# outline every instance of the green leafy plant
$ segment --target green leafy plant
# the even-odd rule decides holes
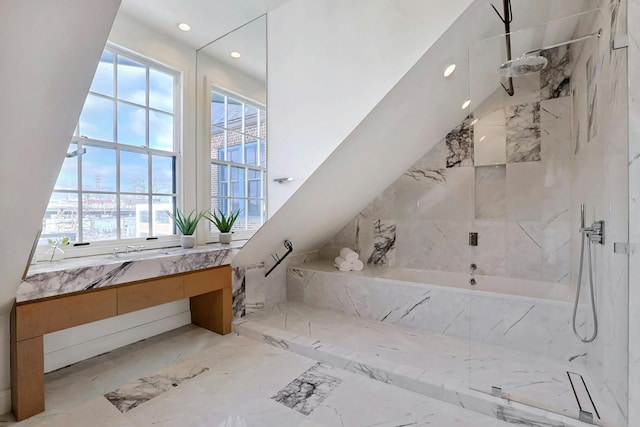
[[[217,214],[214,210],[210,215],[206,217],[212,222],[221,233],[226,233],[230,232],[232,228],[240,213],[240,210],[230,213],[228,216],[218,209]]]
[[[196,214],[195,211],[191,211],[187,216],[177,207],[174,215],[171,212],[167,211],[166,212],[174,221],[179,231],[184,235],[193,235],[196,229],[199,222],[207,213],[206,210]]]
[[[47,239],[48,244],[52,247],[64,246],[68,245],[70,241],[70,237],[63,237],[61,238],[51,239]]]

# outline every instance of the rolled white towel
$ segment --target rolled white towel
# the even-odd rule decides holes
[[[340,257],[348,261],[354,261],[358,260],[359,256],[358,253],[349,248],[345,247],[341,249],[340,253]]]
[[[350,265],[352,271],[362,271],[364,267],[364,263],[360,260],[359,259],[357,260],[349,262],[351,263],[351,267]]]
[[[351,271],[351,266],[352,268],[351,262],[347,261],[341,257],[336,257],[334,261],[334,266],[337,268],[341,271]]]

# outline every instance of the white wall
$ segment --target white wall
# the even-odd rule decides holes
[[[268,14],[268,122],[269,130],[268,163],[269,173],[268,192],[269,196],[268,209],[270,218],[317,168],[344,140],[471,2],[467,0],[440,2],[426,2],[422,0],[389,1],[385,0],[293,0]],[[443,51],[434,65],[442,68],[452,60],[452,56]],[[295,181],[285,184],[273,183],[272,178],[293,176]]]
[[[4,154],[0,159],[0,217],[2,221],[2,239],[0,243],[0,270],[2,274],[2,286],[0,290],[0,390],[8,389],[9,385],[8,315],[51,193],[105,42],[121,0],[107,0],[99,2],[88,2],[84,0],[49,0],[45,1],[3,0],[0,4],[0,50],[2,57],[0,72],[0,136]],[[0,412],[8,411],[6,390],[0,394]]]

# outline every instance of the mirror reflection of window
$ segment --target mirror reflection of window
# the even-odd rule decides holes
[[[201,209],[219,210],[224,213],[241,212],[233,228],[235,240],[250,238],[267,220],[266,214],[267,196],[266,192],[267,158],[266,64],[266,17],[262,16],[203,47],[197,51],[197,80],[204,83],[204,100],[196,106],[200,110],[197,129],[204,132],[198,135],[198,141],[207,147],[208,154],[199,164],[206,168],[208,175],[209,199],[200,201]],[[212,224],[209,228],[208,241],[215,241],[219,233]]]

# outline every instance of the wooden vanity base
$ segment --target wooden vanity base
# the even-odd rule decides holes
[[[105,288],[54,297],[23,302],[14,304],[10,318],[10,350],[12,411],[18,422],[45,410],[43,335],[49,333],[189,297],[192,323],[222,335],[230,333],[232,320],[232,299],[231,266],[226,266],[112,286]]]

